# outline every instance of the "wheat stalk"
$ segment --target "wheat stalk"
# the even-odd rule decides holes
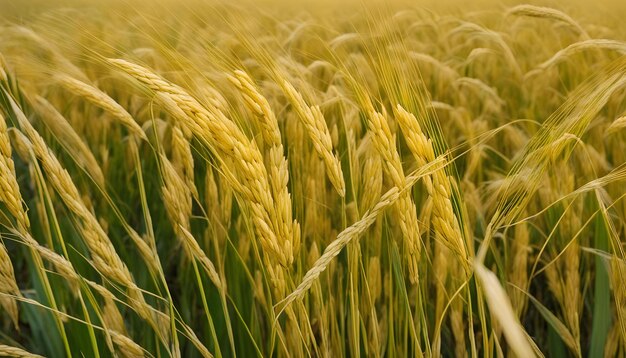
[[[519,357],[534,357],[536,356],[521,325],[515,315],[504,290],[501,286],[496,275],[487,269],[481,263],[474,263],[474,271],[481,284],[482,288],[485,292],[485,297],[491,313],[494,318],[501,326],[511,348]]]

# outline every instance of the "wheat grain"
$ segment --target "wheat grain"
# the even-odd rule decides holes
[[[161,153],[160,161],[162,176],[164,184],[162,188],[164,204],[168,215],[173,225],[174,231],[178,237],[184,236],[180,229],[189,230],[190,225],[189,221],[192,213],[192,198],[190,189],[178,174],[169,160]]]
[[[607,129],[607,135],[610,134],[617,132],[621,129],[625,127],[626,127],[626,116],[620,116],[620,117],[613,121]]]
[[[113,341],[118,347],[120,351],[124,357],[135,358],[144,357],[144,352],[143,348],[133,341],[128,337],[113,330],[108,330],[107,333],[110,334]]]
[[[536,66],[536,70],[544,70],[559,63],[576,54],[585,51],[593,49],[597,49],[614,51],[620,54],[626,54],[626,44],[620,41],[605,39],[593,39],[577,42],[572,44],[554,54],[551,58]],[[528,76],[535,72],[531,71],[525,76]]]
[[[0,114],[0,173],[3,173],[0,177],[0,201],[4,202],[13,216],[17,220],[18,226],[25,229],[30,226],[29,220],[22,204],[22,198],[16,178],[15,168],[12,156],[11,146],[4,118]]]
[[[184,243],[186,248],[191,254],[194,257],[200,262],[205,269],[209,277],[216,287],[221,289],[225,289],[221,280],[212,262],[206,255],[200,247],[198,243],[191,233],[185,228],[181,226],[178,228],[181,232],[181,238]]]
[[[2,54],[0,52],[0,81],[8,81],[7,66],[6,62]]]
[[[0,114],[0,201],[5,203],[12,215],[16,218],[19,227],[25,228],[29,226],[28,218],[22,206],[21,197],[15,175],[15,170],[11,155],[11,149],[4,118]],[[16,301],[11,296],[19,297],[21,294],[16,281],[12,262],[5,246],[3,242],[0,242],[0,292],[10,295],[1,297],[0,302],[11,318],[16,328],[18,323],[18,309]]]

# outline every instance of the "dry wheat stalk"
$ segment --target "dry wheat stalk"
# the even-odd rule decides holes
[[[288,266],[293,260],[293,248],[290,241],[277,237],[277,220],[267,173],[259,150],[229,118],[218,108],[206,108],[201,105],[180,87],[170,83],[146,69],[142,67],[120,59],[109,59],[110,63],[127,73],[155,92],[162,104],[178,118],[185,128],[192,132],[202,140],[203,144],[216,151],[224,158],[229,158],[234,168],[234,173],[223,166],[223,172],[231,185],[248,203],[251,210],[253,224],[265,252],[283,265]]]
[[[391,133],[386,117],[382,114],[376,111],[372,108],[368,108],[367,119],[367,123],[370,133],[372,133],[372,140],[380,155],[383,159],[385,171],[389,176],[394,186],[399,188],[403,186],[406,180],[400,157],[396,147],[395,137]],[[400,225],[403,236],[403,243],[407,253],[409,276],[412,283],[417,283],[419,275],[418,270],[421,248],[420,234],[415,205],[411,197],[410,191],[407,191],[398,201],[395,205],[396,213],[399,217]]]
[[[332,139],[325,120],[319,106],[308,106],[300,93],[288,82],[284,80],[280,84],[288,99],[304,125],[311,141],[312,141],[316,152],[323,160],[326,167],[327,175],[340,196],[345,196],[345,184],[340,160],[333,153]]]
[[[58,74],[53,77],[65,89],[75,95],[85,99],[94,105],[99,107],[109,113],[117,119],[127,128],[129,132],[141,139],[147,140],[146,135],[130,114],[125,109],[109,96],[98,88],[64,74]]]
[[[536,357],[522,326],[517,319],[504,290],[500,284],[496,275],[478,262],[474,264],[474,271],[485,293],[485,297],[492,316],[500,325],[507,340],[513,352],[520,357]]]

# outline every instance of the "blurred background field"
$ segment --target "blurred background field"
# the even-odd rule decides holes
[[[568,356],[613,357],[626,355],[626,27],[626,5],[617,1],[586,2],[438,1],[178,2],[0,1],[0,356],[235,357],[264,356]]]

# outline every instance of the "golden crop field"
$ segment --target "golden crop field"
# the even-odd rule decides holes
[[[0,1],[0,357],[410,357],[626,357],[626,6],[616,1],[547,3],[434,1],[173,1]]]

